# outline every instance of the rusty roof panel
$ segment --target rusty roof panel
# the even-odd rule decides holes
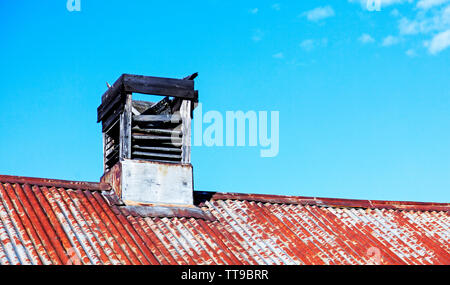
[[[0,264],[213,264],[450,264],[450,228],[449,204],[433,203],[373,201],[244,194],[216,193],[197,193],[201,198],[200,207],[215,219],[203,219],[195,216],[165,217],[150,217],[133,214],[125,207],[108,202],[113,191],[106,184],[18,177],[0,176]]]

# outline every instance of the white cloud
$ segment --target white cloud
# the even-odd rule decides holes
[[[251,38],[252,40],[256,42],[261,41],[264,35],[264,34],[260,29],[256,29],[253,33],[252,37]]]
[[[404,17],[399,20],[398,25],[400,34],[407,35],[411,35],[416,34],[418,33],[420,28],[420,24],[416,21],[415,20],[411,21],[409,20],[405,17]]]
[[[300,47],[305,50],[308,51],[312,50],[314,47],[314,40],[310,39],[305,39],[307,40],[303,40],[300,44]]]
[[[302,16],[306,16],[306,18],[310,21],[316,22],[333,16],[336,14],[331,6],[325,6],[323,7],[318,7],[314,9],[307,11],[302,14]]]
[[[406,55],[410,57],[414,57],[418,55],[417,54],[415,50],[413,49],[408,49],[405,53]]]
[[[272,5],[272,9],[277,10],[275,11],[279,11],[281,8],[281,7],[279,3],[276,3]]]
[[[396,8],[392,10],[390,14],[392,15],[390,16],[396,17],[400,16],[400,11],[399,13],[398,8],[397,10]]]
[[[317,47],[322,47],[327,46],[328,42],[328,38],[324,38],[322,39],[317,40],[313,39],[306,39],[301,42],[299,46],[304,50],[306,51],[310,51],[316,48]]]
[[[388,36],[383,39],[382,46],[386,46],[385,47],[394,45],[398,44],[400,40],[398,40],[400,39],[391,35],[390,35]]]
[[[374,7],[372,6],[380,5],[379,6],[381,10],[384,6],[385,7],[397,4],[410,3],[414,1],[412,0],[348,0],[348,2],[353,3],[360,3],[362,8],[365,9],[369,8],[367,7]]]
[[[449,0],[420,0],[417,4],[416,6],[419,8],[424,9],[424,10],[429,9],[433,7],[441,5],[445,3],[449,2]]]
[[[375,41],[372,36],[371,36],[368,34],[362,34],[358,39],[360,42],[364,44],[369,43],[373,43]]]
[[[249,12],[252,14],[257,14],[259,10],[258,8],[253,8],[252,10],[251,8]]]
[[[279,59],[280,59],[284,58],[284,54],[282,52],[278,52],[280,53],[277,53],[271,56],[274,58]]]
[[[440,8],[432,13],[424,12],[424,11],[417,13],[415,19],[411,20],[403,16],[398,22],[399,33],[403,35],[412,35],[420,33],[427,34],[433,32],[438,32],[446,30],[450,28],[450,4],[449,6]]]
[[[430,42],[426,42],[425,45],[428,49],[429,52],[434,55],[444,50],[449,47],[450,47],[450,29],[445,31],[444,31],[435,35],[431,40]]]

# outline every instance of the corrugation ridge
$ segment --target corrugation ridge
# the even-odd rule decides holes
[[[300,248],[301,255],[304,260],[301,260],[303,264],[309,265],[318,264],[322,265],[331,263],[331,265],[335,263],[331,260],[324,260],[317,255],[322,251],[318,249],[314,242],[312,242],[312,238],[311,233],[306,230],[302,225],[290,208],[289,209],[290,205],[281,205],[277,210],[276,215],[286,226],[292,232],[294,241],[298,241],[294,244]]]
[[[33,206],[33,208],[43,227],[48,236],[50,241],[54,248],[61,264],[66,264],[68,259],[65,253],[65,250],[54,227],[51,223],[51,216],[45,213],[45,209],[38,199],[36,192],[33,188],[38,186],[33,186],[25,185],[27,193],[29,193],[28,198]]]
[[[319,240],[308,222],[303,218],[308,214],[305,209],[303,205],[294,205],[288,204],[281,208],[287,215],[291,217],[291,222],[295,225],[297,229],[299,234],[301,233],[304,237],[300,239],[305,243],[306,247],[311,252],[312,264],[317,264],[321,265],[328,264],[334,264],[335,262],[333,258],[321,247],[324,246],[328,246],[323,241]]]
[[[323,231],[329,235],[328,236],[328,239],[324,246],[329,250],[331,254],[334,258],[328,257],[328,263],[335,264],[336,264],[335,258],[337,254],[337,256],[341,256],[341,258],[337,257],[342,263],[343,264],[348,263],[352,263],[346,258],[348,257],[343,256],[340,252],[342,249],[336,241],[336,238],[334,234],[328,234],[326,230],[327,229],[323,228]],[[282,210],[282,207],[274,206],[273,208],[277,210],[279,214],[274,216],[280,218],[281,214],[282,216],[282,211],[286,212],[287,213],[286,211]],[[285,227],[286,227],[285,223],[281,220],[281,224],[285,225]],[[286,229],[290,230],[289,228]],[[276,208],[281,208],[279,209]]]
[[[3,231],[3,225],[1,221],[0,219],[0,222],[0,259],[0,265],[9,265],[11,264],[9,260],[8,261],[8,256],[5,250],[3,243],[4,239],[1,237],[5,234]]]
[[[440,228],[441,232],[447,235],[447,238],[450,238],[450,212],[418,212],[419,214],[427,216],[430,221],[437,225],[439,225],[439,230]],[[447,218],[445,223],[438,217],[443,217]]]
[[[36,250],[43,264],[52,264],[52,261],[42,240],[41,241],[41,236],[38,232],[34,226],[27,207],[26,206],[25,202],[18,198],[18,196],[15,190],[18,186],[20,188],[21,186],[16,184],[12,185],[8,184],[6,190],[11,199],[14,206],[16,210],[19,214],[22,224],[25,228],[27,232],[31,242]]]
[[[341,237],[334,224],[328,220],[327,215],[327,209],[314,206],[306,205],[302,207],[308,215],[313,223],[323,231],[329,238],[324,242],[327,245],[326,250],[332,253],[333,259],[332,259],[334,264],[362,264],[361,260],[352,255],[351,252],[356,253],[348,243],[343,239]],[[333,254],[334,251],[337,254]]]
[[[171,263],[170,262],[165,255],[161,249],[165,248],[161,243],[159,247],[155,241],[154,242],[154,238],[149,235],[153,232],[147,227],[149,229],[144,229],[141,224],[140,225],[141,218],[136,218],[130,215],[126,215],[128,216],[126,217],[131,224],[132,227],[136,230],[138,235],[143,239],[143,241],[148,249],[154,256],[158,263],[159,264],[164,265],[168,265]],[[140,221],[136,220],[139,219]]]
[[[214,241],[218,242],[225,252],[227,252],[229,257],[231,258],[233,262],[232,264],[241,265],[251,265],[250,261],[246,257],[245,251],[239,244],[224,227],[220,227],[221,224],[217,221],[209,223],[202,220],[195,220],[195,222],[199,224],[206,232],[211,232],[211,237]]]
[[[418,227],[425,233],[427,233],[431,240],[437,240],[436,244],[437,244],[438,247],[444,247],[448,255],[449,247],[449,239],[444,236],[441,235],[441,232],[431,225],[427,225],[423,218],[422,218],[420,214],[415,213],[419,218],[419,219],[413,215],[415,214],[409,213],[405,213],[404,215],[406,220],[407,219]]]
[[[37,233],[43,246],[48,254],[50,259],[50,264],[62,265],[62,262],[56,249],[53,245],[53,243],[47,233],[47,230],[44,229],[47,221],[46,216],[42,215],[40,219],[37,211],[41,211],[39,204],[35,200],[34,194],[31,190],[30,185],[24,185],[22,189],[19,184],[15,184],[14,189],[17,195],[27,212],[29,218],[33,227]]]
[[[420,246],[430,260],[432,264],[436,264],[435,262],[442,264],[446,264],[450,261],[445,259],[445,255],[442,255],[443,251],[442,251],[441,247],[437,246],[437,243],[433,240],[429,238],[427,233],[422,231],[417,227],[415,222],[411,221],[404,216],[402,212],[395,212],[389,211],[389,213],[393,214],[399,223],[410,236],[411,240],[415,241],[416,246]],[[429,256],[431,252],[432,256]]]
[[[368,226],[364,219],[364,215],[357,215],[357,212],[353,210],[348,210],[344,212],[347,216],[355,221],[355,229],[360,233],[356,235],[359,236],[363,239],[367,239],[369,244],[373,244],[375,248],[380,249],[380,254],[383,253],[385,258],[380,257],[383,264],[408,264],[391,250],[389,246],[391,246],[388,242],[384,240],[377,229],[372,228]]]
[[[112,250],[107,243],[99,231],[98,227],[93,220],[93,219],[85,208],[81,200],[77,196],[77,191],[82,191],[78,190],[74,190],[72,191],[68,191],[69,198],[72,202],[78,211],[81,216],[83,217],[87,227],[91,234],[91,243],[93,248],[96,252],[101,262],[101,264],[106,265],[115,264],[109,256],[114,255]]]
[[[248,204],[253,213],[259,212],[262,215],[259,215],[261,221],[263,221],[267,228],[274,234],[272,240],[280,250],[284,256],[281,257],[284,264],[295,265],[302,264],[298,260],[298,252],[295,247],[291,247],[292,241],[289,237],[289,231],[283,228],[283,224],[278,221],[276,224],[276,217],[272,211],[271,204],[262,204],[261,202],[257,202],[249,201]]]
[[[55,202],[55,206],[59,207],[59,210],[61,214],[60,217],[64,218],[67,228],[69,237],[71,235],[71,239],[75,246],[69,251],[69,255],[73,255],[73,251],[77,252],[83,264],[95,264],[98,259],[93,259],[92,257],[93,251],[88,242],[86,241],[85,234],[82,229],[78,222],[72,213],[70,207],[62,196],[57,188],[53,187],[49,189],[51,195]]]
[[[175,258],[169,250],[160,239],[156,233],[152,230],[145,220],[145,218],[140,218],[142,217],[135,218],[131,216],[129,218],[135,220],[140,226],[145,234],[154,244],[156,249],[159,251],[166,262],[162,262],[163,264],[167,263],[173,265],[179,264],[178,263],[175,259]]]
[[[224,237],[223,241],[230,241],[233,245],[238,251],[239,255],[244,261],[244,263],[252,264],[257,265],[261,263],[255,259],[255,255],[250,253],[248,249],[248,244],[245,243],[240,235],[235,232],[232,227],[228,222],[225,216],[211,203],[207,200],[206,205],[210,211],[217,220],[213,223],[212,222],[210,229],[215,231],[218,236]],[[209,225],[206,223],[202,222],[205,227]]]
[[[49,202],[55,214],[62,226],[64,231],[68,237],[71,244],[71,247],[67,249],[67,254],[70,258],[70,262],[80,262],[83,264],[91,264],[91,260],[88,255],[79,237],[80,235],[80,229],[74,218],[71,214],[70,211],[55,187],[53,187],[43,192],[43,193]]]
[[[146,260],[144,256],[143,257],[141,253],[137,253],[135,248],[132,247],[132,241],[128,235],[126,231],[120,223],[108,204],[100,194],[96,192],[94,193],[87,192],[86,195],[89,197],[91,202],[96,205],[95,207],[101,210],[101,214],[102,220],[106,222],[108,228],[113,230],[113,234],[116,238],[117,241],[124,251],[130,260],[134,265],[138,265],[142,264],[142,260]]]
[[[217,264],[224,265],[228,265],[235,264],[224,248],[220,245],[218,241],[213,242],[214,234],[203,227],[199,224],[198,224],[196,219],[192,218],[186,220],[185,226],[195,235],[199,236],[198,240],[203,243],[203,246],[207,252],[210,252],[214,257],[217,261],[220,257],[221,262],[216,261]],[[217,257],[214,255],[217,254]]]
[[[385,221],[382,224],[393,234],[405,245],[404,249],[408,249],[416,261],[426,265],[428,265],[432,263],[424,257],[420,252],[418,252],[414,246],[414,242],[410,238],[406,232],[402,228],[397,226],[397,224],[393,225],[393,221],[389,220],[384,209],[380,212],[379,209],[374,209],[374,213],[376,213],[372,216],[376,219]]]
[[[13,233],[8,233],[11,231],[12,223],[3,204],[3,199],[0,199],[0,238],[3,253],[0,260],[3,264],[21,264],[19,259],[17,250],[25,251],[21,245],[19,250],[13,243],[13,235],[17,234],[13,228]],[[0,190],[0,198],[2,197],[2,190]],[[0,187],[3,187],[1,183],[0,182]]]
[[[221,223],[216,226],[224,228],[223,235],[227,234],[227,238],[234,240],[236,245],[243,249],[240,252],[241,255],[252,264],[258,265],[262,264],[266,264],[262,258],[259,255],[234,228],[233,224],[234,220],[224,214],[224,210],[217,206],[216,208],[215,201],[210,202],[212,203],[208,202],[208,207],[210,207],[211,211],[214,215]]]
[[[412,220],[417,223],[422,225],[423,224],[425,228],[429,231],[433,231],[443,239],[447,241],[450,237],[450,230],[446,223],[442,224],[440,220],[441,219],[438,219],[434,216],[427,212],[411,212],[413,213],[408,213],[408,215],[413,215],[415,219],[411,218],[409,219]],[[449,220],[448,222],[447,220],[448,224],[450,224]]]
[[[438,243],[429,237],[427,232],[420,230],[415,223],[409,220],[403,216],[403,213],[397,213],[397,219],[401,220],[403,225],[407,227],[409,234],[415,238],[417,243],[419,243],[429,254],[430,252],[434,254],[433,258],[441,264],[450,264],[450,260],[446,258],[446,254],[441,248]]]
[[[43,208],[50,223],[56,231],[58,238],[61,242],[64,249],[64,254],[65,258],[61,259],[65,265],[69,261],[69,257],[67,256],[67,252],[73,249],[72,243],[69,239],[71,238],[67,234],[63,224],[54,209],[50,202],[44,193],[49,191],[46,187],[42,187],[42,189],[37,186],[34,186],[31,188],[34,194],[42,208]]]
[[[356,225],[357,223],[352,224],[353,219],[347,214],[347,209],[337,209],[342,216],[338,218],[337,214],[332,212],[329,207],[320,207],[314,206],[306,209],[312,212],[319,212],[321,217],[323,217],[322,222],[329,224],[335,234],[336,238],[340,240],[343,245],[343,249],[345,249],[347,254],[359,264],[370,264],[369,256],[367,254],[368,249],[372,247],[370,240],[361,235],[358,235],[355,231],[359,231]],[[343,219],[346,215],[348,219]]]
[[[206,262],[204,264],[215,264],[224,263],[219,261],[210,250],[209,252],[205,249],[205,245],[203,240],[194,234],[195,233],[186,226],[189,222],[184,218],[177,219],[172,219],[171,222],[178,230],[183,237],[190,246],[197,254],[200,257]]]
[[[380,234],[388,243],[392,248],[393,245],[391,241],[392,241],[392,237],[391,236],[389,241],[386,237],[386,228],[382,226],[384,225],[378,221],[375,223],[369,220],[368,221],[372,224],[372,228],[377,228],[382,231],[384,231],[384,234]],[[339,225],[339,222],[344,215],[348,215],[348,211],[345,209],[336,209],[330,208],[330,212],[335,213],[333,214],[337,217],[336,221]],[[368,215],[368,211],[372,212],[374,210],[368,209],[365,211],[361,209],[353,209],[350,211],[355,211],[354,215],[361,214],[361,216],[363,216],[367,217]],[[402,257],[406,258],[408,257],[404,256]],[[369,248],[366,249],[369,250]],[[368,253],[367,251],[366,254]]]
[[[295,257],[295,262],[298,264],[312,264],[313,262],[304,254],[309,248],[300,236],[300,231],[296,225],[291,222],[290,218],[293,218],[289,213],[282,209],[281,205],[277,205],[271,204],[272,206],[270,212],[272,215],[273,224],[278,227],[282,227],[284,230],[284,235],[287,240],[287,245],[291,250],[294,253],[292,257]],[[291,216],[289,218],[286,216]],[[269,216],[266,217],[269,218]]]
[[[270,237],[265,231],[270,229],[264,229],[262,225],[257,220],[257,216],[255,215],[250,216],[247,212],[248,212],[248,208],[247,201],[237,201],[225,200],[227,201],[222,201],[226,206],[232,210],[233,214],[229,213],[238,223],[261,250],[261,254],[264,258],[272,261],[271,264],[281,265],[282,261],[276,252],[273,243]]]
[[[126,216],[128,216],[124,212],[123,208],[116,216],[122,224],[135,243],[137,247],[136,250],[139,248],[139,250],[146,259],[143,263],[146,264],[160,265],[160,263],[149,248],[148,247],[146,243],[140,236],[133,227],[130,223]]]
[[[8,186],[11,187],[8,183],[4,187],[0,187],[0,191],[2,195],[6,208],[6,210],[9,215],[12,227],[17,235],[15,236],[14,243],[16,246],[23,246],[23,256],[18,251],[18,256],[21,263],[28,264],[36,264],[40,265],[44,263],[43,262],[34,245],[25,227],[22,222],[17,210],[13,204],[7,190]]]
[[[312,211],[321,211],[326,222],[335,229],[336,235],[350,251],[354,253],[353,257],[357,259],[359,264],[372,264],[371,256],[369,254],[371,250],[376,249],[380,251],[380,245],[377,241],[371,234],[367,233],[367,235],[361,233],[364,232],[362,220],[353,218],[349,213],[353,209],[339,208],[333,209],[330,207],[320,207],[320,209],[312,209]]]
[[[419,264],[417,261],[415,262],[411,259],[412,255],[405,251],[406,249],[404,245],[400,246],[398,245],[403,243],[396,235],[387,229],[383,223],[382,223],[371,214],[374,210],[370,209],[365,213],[362,209],[358,209],[357,212],[362,213],[367,220],[371,227],[380,230],[380,236],[388,242],[391,246],[391,250],[395,252],[397,256],[401,257],[408,264]]]
[[[410,258],[397,249],[396,245],[392,243],[392,241],[396,242],[395,238],[387,235],[386,230],[382,225],[382,224],[375,220],[375,221],[369,218],[372,209],[366,209],[365,211],[361,209],[354,209],[346,213],[351,213],[359,219],[363,221],[366,226],[372,230],[372,235],[376,238],[381,242],[386,245],[386,248],[398,259],[399,259],[401,264],[412,264]]]
[[[67,190],[59,189],[59,193],[66,202],[67,207],[75,221],[77,223],[81,233],[83,234],[81,240],[85,246],[85,250],[88,256],[92,263],[97,265],[104,264],[108,258],[104,255],[92,230],[87,221],[89,217],[82,214],[78,205],[71,198],[70,193],[74,193],[74,190]]]
[[[309,209],[313,212],[320,212],[323,219],[322,222],[328,225],[335,233],[336,237],[343,245],[346,250],[354,253],[353,257],[361,264],[371,264],[370,256],[368,256],[368,252],[371,248],[375,248],[379,249],[380,245],[377,239],[364,230],[364,223],[359,219],[355,219],[350,216],[351,209],[332,209],[338,211],[336,212],[332,211],[330,207],[312,207]],[[386,252],[386,249],[382,250]]]
[[[280,227],[276,226],[268,217],[273,215],[267,203],[267,205],[260,202],[250,201],[242,202],[235,203],[243,210],[242,204],[247,208],[243,213],[250,219],[254,219],[256,221],[254,229],[259,228],[258,232],[265,243],[278,260],[280,264],[287,264],[292,265],[300,263],[294,259],[295,254],[288,245],[289,243],[288,238],[284,234]]]
[[[174,230],[176,229],[176,227],[173,223],[173,221],[178,220],[178,218],[170,218],[163,217],[165,218],[160,218],[159,221],[160,226],[166,228],[169,232],[177,241],[187,254],[190,255],[193,260],[195,264],[205,264],[206,260],[204,260],[190,244],[190,241],[185,238],[182,233],[181,234],[178,230]]]
[[[156,235],[157,235],[160,241],[164,243],[169,251],[176,260],[179,265],[190,265],[195,264],[191,256],[185,252],[183,248],[178,244],[177,245],[176,240],[170,233],[166,228],[165,232],[160,226],[159,218],[146,218],[145,221]]]
[[[257,249],[259,247],[254,240],[252,241],[250,235],[246,231],[244,227],[242,227],[230,213],[231,211],[222,205],[220,205],[224,203],[222,200],[213,201],[212,205],[214,205],[216,210],[218,211],[227,222],[229,226],[233,228],[232,232],[237,240],[238,236],[240,238],[239,242],[243,245],[245,244],[248,248],[247,251],[251,250],[255,253],[254,257],[258,257],[260,261],[256,261],[260,264],[265,264],[269,265],[270,263],[261,254],[262,250],[261,248]]]
[[[76,190],[75,193],[78,198],[84,206],[89,214],[92,220],[98,228],[98,234],[99,240],[103,241],[102,243],[102,247],[107,249],[108,256],[113,264],[124,264],[128,265],[132,264],[127,255],[119,244],[113,232],[114,229],[109,228],[105,221],[102,217],[106,215],[101,208],[98,207],[95,200],[91,195],[90,198],[87,194],[80,190]]]

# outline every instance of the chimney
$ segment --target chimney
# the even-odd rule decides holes
[[[97,108],[98,122],[102,123],[104,163],[104,174],[101,181],[110,183],[118,196],[125,205],[136,206],[142,205],[189,206],[193,205],[193,171],[190,159],[191,120],[195,103],[198,103],[198,93],[194,88],[194,80],[197,72],[183,79],[166,78],[124,74],[103,94],[101,105]],[[159,102],[138,101],[133,99],[133,93],[164,96]]]

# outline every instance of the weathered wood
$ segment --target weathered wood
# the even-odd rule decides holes
[[[122,114],[120,119],[121,124],[120,129],[120,159],[127,158],[131,158],[131,130],[132,110],[131,112],[132,104],[132,97],[131,93],[125,94],[125,101],[124,110]]]
[[[183,100],[183,101],[180,108],[180,115],[182,119],[182,123],[181,130],[183,134],[182,139],[182,161],[180,161],[184,164],[189,164],[191,161],[190,155],[191,151],[191,106],[192,102],[188,100]]]
[[[125,92],[141,93],[144,94],[159,95],[176,97],[186,99],[193,99],[195,94],[194,93],[194,82],[190,80],[175,79],[169,78],[156,77],[125,74],[123,76],[123,87]]]
[[[157,129],[145,128],[133,127],[132,130],[134,132],[149,133],[165,135],[174,136],[180,136],[182,135],[181,131],[172,130],[168,129]]]
[[[198,76],[198,72],[196,72],[192,74],[182,79],[185,80],[193,80]]]
[[[107,89],[102,96],[102,104],[110,100],[114,97],[120,93],[122,85],[123,85],[123,73],[115,82],[111,87]]]
[[[181,121],[181,117],[178,115],[139,115],[137,116],[133,116],[133,121],[138,122],[168,122],[177,123]]]
[[[167,136],[159,136],[143,135],[133,134],[132,137],[135,140],[148,140],[165,141],[169,141],[177,143],[181,143],[182,142],[182,138]]]
[[[145,146],[135,145],[131,148],[133,148],[133,150],[153,151],[168,152],[181,153],[181,149],[179,148],[160,147],[150,146]]]
[[[141,114],[150,108],[155,105],[155,103],[146,101],[134,100],[133,101],[133,107]]]
[[[170,154],[160,153],[155,153],[143,152],[135,151],[131,153],[134,155],[132,156],[139,156],[150,157],[154,157],[170,159],[174,159],[179,160],[181,159],[181,155]]]
[[[187,79],[189,80],[158,77],[145,76],[126,74],[122,74],[116,81],[102,96],[102,103],[97,110],[97,121],[100,122],[122,98],[120,98],[123,93],[138,93],[156,95],[168,96],[191,100],[195,99],[196,93],[194,90],[194,80]],[[193,73],[189,78],[195,78]]]
[[[120,103],[114,110],[114,111],[109,114],[110,115],[103,118],[102,128],[103,132],[107,132],[115,126],[119,121],[120,115],[123,110],[124,103]]]

